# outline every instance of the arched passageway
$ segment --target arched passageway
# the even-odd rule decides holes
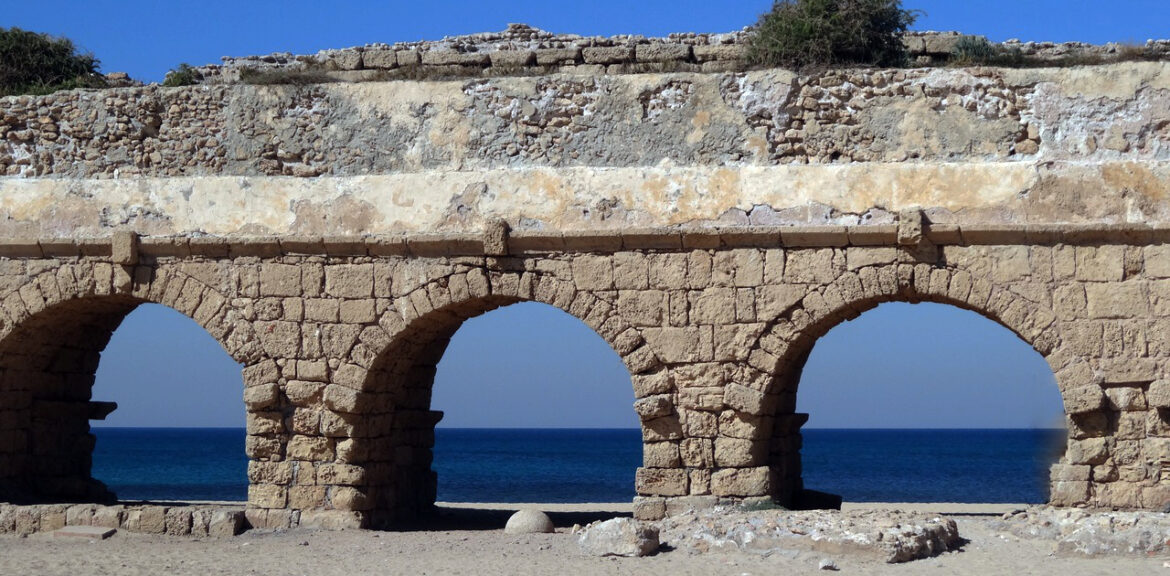
[[[155,304],[142,304],[124,318],[100,356],[93,397],[116,402],[119,407],[104,420],[95,422],[91,431],[95,437],[92,477],[102,482],[122,500],[174,501],[179,500],[244,501],[247,497],[247,457],[245,453],[245,409],[241,400],[243,385],[240,364],[229,357],[217,341],[194,321],[170,308]]]
[[[468,320],[458,329],[437,368],[431,406],[445,414],[436,431],[434,469],[438,476],[437,500],[456,502],[595,502],[628,501],[634,497],[634,472],[641,462],[641,441],[630,378],[619,356],[583,322],[549,305],[527,302],[508,306]]]
[[[354,413],[352,422],[363,430],[355,436],[351,454],[338,454],[364,466],[370,523],[375,527],[417,518],[429,511],[438,494],[438,477],[433,463],[436,427],[444,415],[433,400],[439,364],[457,331],[469,320],[505,306],[516,305],[506,317],[521,318],[525,312],[554,318],[556,323],[570,326],[579,335],[594,329],[568,313],[545,304],[526,303],[520,298],[487,296],[454,303],[413,321],[391,342],[370,371],[364,406],[375,412],[367,417]],[[578,416],[589,413],[580,403],[608,396],[607,390],[623,389],[615,403],[624,404],[630,426],[636,422],[629,374],[617,353],[596,332],[590,335],[585,358],[606,355],[605,390],[587,389],[580,384],[598,379],[586,374],[564,374],[565,379],[579,382],[530,382],[529,386],[547,386],[567,408],[577,402]],[[454,402],[467,408],[470,422],[486,422],[476,417],[498,410],[515,413],[527,410],[545,412],[538,404],[527,406],[512,400],[509,406],[491,405],[497,398],[470,396],[457,393],[440,398],[443,404]],[[632,492],[634,468],[640,463],[641,447],[639,432],[632,433],[636,454],[629,467],[628,487]],[[529,421],[539,424],[574,421],[552,414],[541,414]],[[536,350],[518,351],[541,365],[556,360]],[[476,360],[453,378],[481,378],[484,374],[474,372]],[[552,335],[528,320],[525,329],[547,336]],[[479,439],[483,441],[511,442],[514,449],[516,437]],[[604,404],[614,405],[614,398],[605,398]],[[621,445],[623,438],[607,439]],[[561,356],[576,353],[569,350],[560,352]],[[534,442],[534,438],[522,438],[520,442]],[[518,469],[507,474],[524,474]],[[490,361],[481,356],[479,362]]]
[[[810,415],[801,433],[801,468],[804,487],[841,495],[847,501],[1046,502],[1050,467],[1064,451],[1065,424],[1060,393],[1050,367],[1042,356],[1004,327],[972,311],[942,304],[887,302],[854,319],[837,325],[816,341],[800,376],[796,410]]]

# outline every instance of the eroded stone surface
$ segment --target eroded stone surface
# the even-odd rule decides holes
[[[1005,515],[1001,520],[992,524],[993,528],[1024,538],[1040,539],[1054,541],[1061,552],[1092,556],[1122,554],[1149,556],[1154,555],[1164,556],[1170,553],[1170,515],[1158,512],[1089,511],[1078,509],[1056,509],[1048,507],[1033,507],[1026,510]]]
[[[907,562],[957,549],[961,542],[955,522],[948,518],[936,515],[890,511],[794,511],[780,510],[748,511],[738,508],[715,507],[702,512],[691,511],[668,518],[660,523],[663,542],[677,549],[700,553],[743,551],[765,555],[795,551],[812,551],[821,553],[859,555],[891,563]]]

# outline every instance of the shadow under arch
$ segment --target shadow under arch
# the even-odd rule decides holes
[[[432,295],[426,302],[442,304],[405,322],[396,311],[387,312],[395,319],[380,321],[381,326],[393,325],[393,334],[367,368],[360,400],[343,414],[361,429],[350,442],[338,447],[338,460],[365,468],[363,509],[368,510],[368,526],[379,528],[407,526],[428,516],[436,499],[437,477],[431,468],[435,428],[443,413],[431,411],[431,397],[437,366],[454,334],[469,319],[504,306],[525,302],[545,303],[578,319],[599,335],[621,359],[634,380],[658,370],[661,366],[636,329],[623,322],[612,305],[584,291],[564,297],[565,292],[554,287],[520,296],[493,283],[491,292],[486,288],[478,294],[468,292],[452,298],[447,281],[434,281],[414,291]],[[570,284],[547,276],[545,283],[561,285]],[[435,292],[441,290],[444,296],[436,299]]]
[[[103,419],[117,407],[115,403],[91,401],[92,390],[101,354],[125,316],[144,303],[162,304],[179,312],[206,330],[236,362],[245,363],[250,356],[249,346],[225,346],[225,337],[233,332],[227,301],[212,289],[180,273],[148,268],[142,283],[121,287],[93,280],[101,263],[88,266],[66,266],[32,277],[24,285],[1,297],[5,303],[6,322],[0,331],[0,501],[19,503],[67,502],[109,503],[116,497],[105,485],[91,477],[94,438],[88,421]],[[170,298],[163,298],[165,283],[174,287]],[[241,329],[238,335],[245,341],[250,340]],[[14,306],[13,297],[21,298],[20,306]]]
[[[771,368],[762,376],[771,405],[761,430],[767,439],[772,498],[781,504],[798,508],[819,507],[826,504],[819,494],[804,491],[800,456],[801,430],[809,415],[796,412],[796,399],[803,370],[817,341],[835,327],[883,304],[892,302],[915,303],[927,302],[952,306],[973,312],[1005,328],[1042,356],[1052,369],[1067,413],[1068,402],[1058,367],[1051,357],[1061,341],[1053,312],[1045,307],[965,271],[919,265],[914,271],[899,278],[892,272],[890,281],[865,285],[854,277],[846,276],[805,296],[798,304],[773,322],[757,342],[757,349],[765,351],[773,361],[760,368]],[[952,282],[930,282],[931,275],[940,271],[951,277],[961,275],[963,289],[955,291]],[[918,276],[927,279],[916,283]]]

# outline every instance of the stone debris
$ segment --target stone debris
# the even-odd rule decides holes
[[[955,522],[944,516],[883,510],[836,511],[832,510],[798,511],[777,510],[749,511],[734,507],[718,506],[701,512],[692,511],[665,519],[660,524],[664,542],[677,549],[698,553],[729,552],[740,551],[766,555],[808,551],[822,553],[860,555],[889,563],[900,563],[933,556],[956,549],[961,542]]]
[[[525,509],[517,511],[508,520],[505,527],[505,533],[512,534],[551,533],[555,531],[554,525],[550,518],[542,511],[531,509]]]
[[[103,540],[115,534],[117,530],[113,528],[94,526],[67,526],[51,532],[54,537],[77,538],[81,538]]]
[[[1081,509],[1066,509],[1047,507],[1034,507],[1026,510],[1009,513],[993,524],[993,528],[1022,538],[1052,540],[1056,543],[1058,551],[1093,556],[1120,554],[1161,555],[1170,554],[1170,517],[1163,513],[1144,511],[1104,511],[1092,512]]]
[[[164,506],[144,504],[119,504],[115,505],[73,504],[14,505],[0,503],[0,534],[10,533],[25,536],[37,533],[52,533],[56,536],[72,536],[94,538],[108,530],[111,535],[117,530],[135,533],[207,537],[229,537],[241,534],[248,526],[243,508],[236,509],[196,505],[184,506]]]
[[[631,518],[620,517],[590,524],[583,529],[578,537],[579,546],[585,554],[597,556],[609,556],[640,557],[655,554],[658,550],[660,545],[658,528]]]

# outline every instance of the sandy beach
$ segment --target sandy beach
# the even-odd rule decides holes
[[[744,575],[818,572],[821,560],[831,558],[843,574],[1032,574],[1060,576],[1088,574],[1170,574],[1166,557],[1111,556],[1090,558],[1056,551],[1054,543],[1040,540],[1024,540],[995,530],[990,523],[1013,505],[931,504],[853,504],[848,507],[948,513],[958,522],[960,533],[967,541],[960,550],[905,564],[892,565],[858,557],[807,552],[767,556],[741,551],[697,554],[671,549],[645,559],[584,556],[570,530],[573,525],[629,512],[630,504],[532,505],[549,512],[558,528],[555,534],[510,535],[501,530],[506,517],[518,504],[445,504],[437,521],[424,530],[391,532],[359,531],[251,531],[233,538],[168,537],[120,532],[106,540],[64,539],[41,533],[25,538],[10,535],[0,536],[0,575],[211,575],[218,574],[351,576],[357,574],[583,574]]]

